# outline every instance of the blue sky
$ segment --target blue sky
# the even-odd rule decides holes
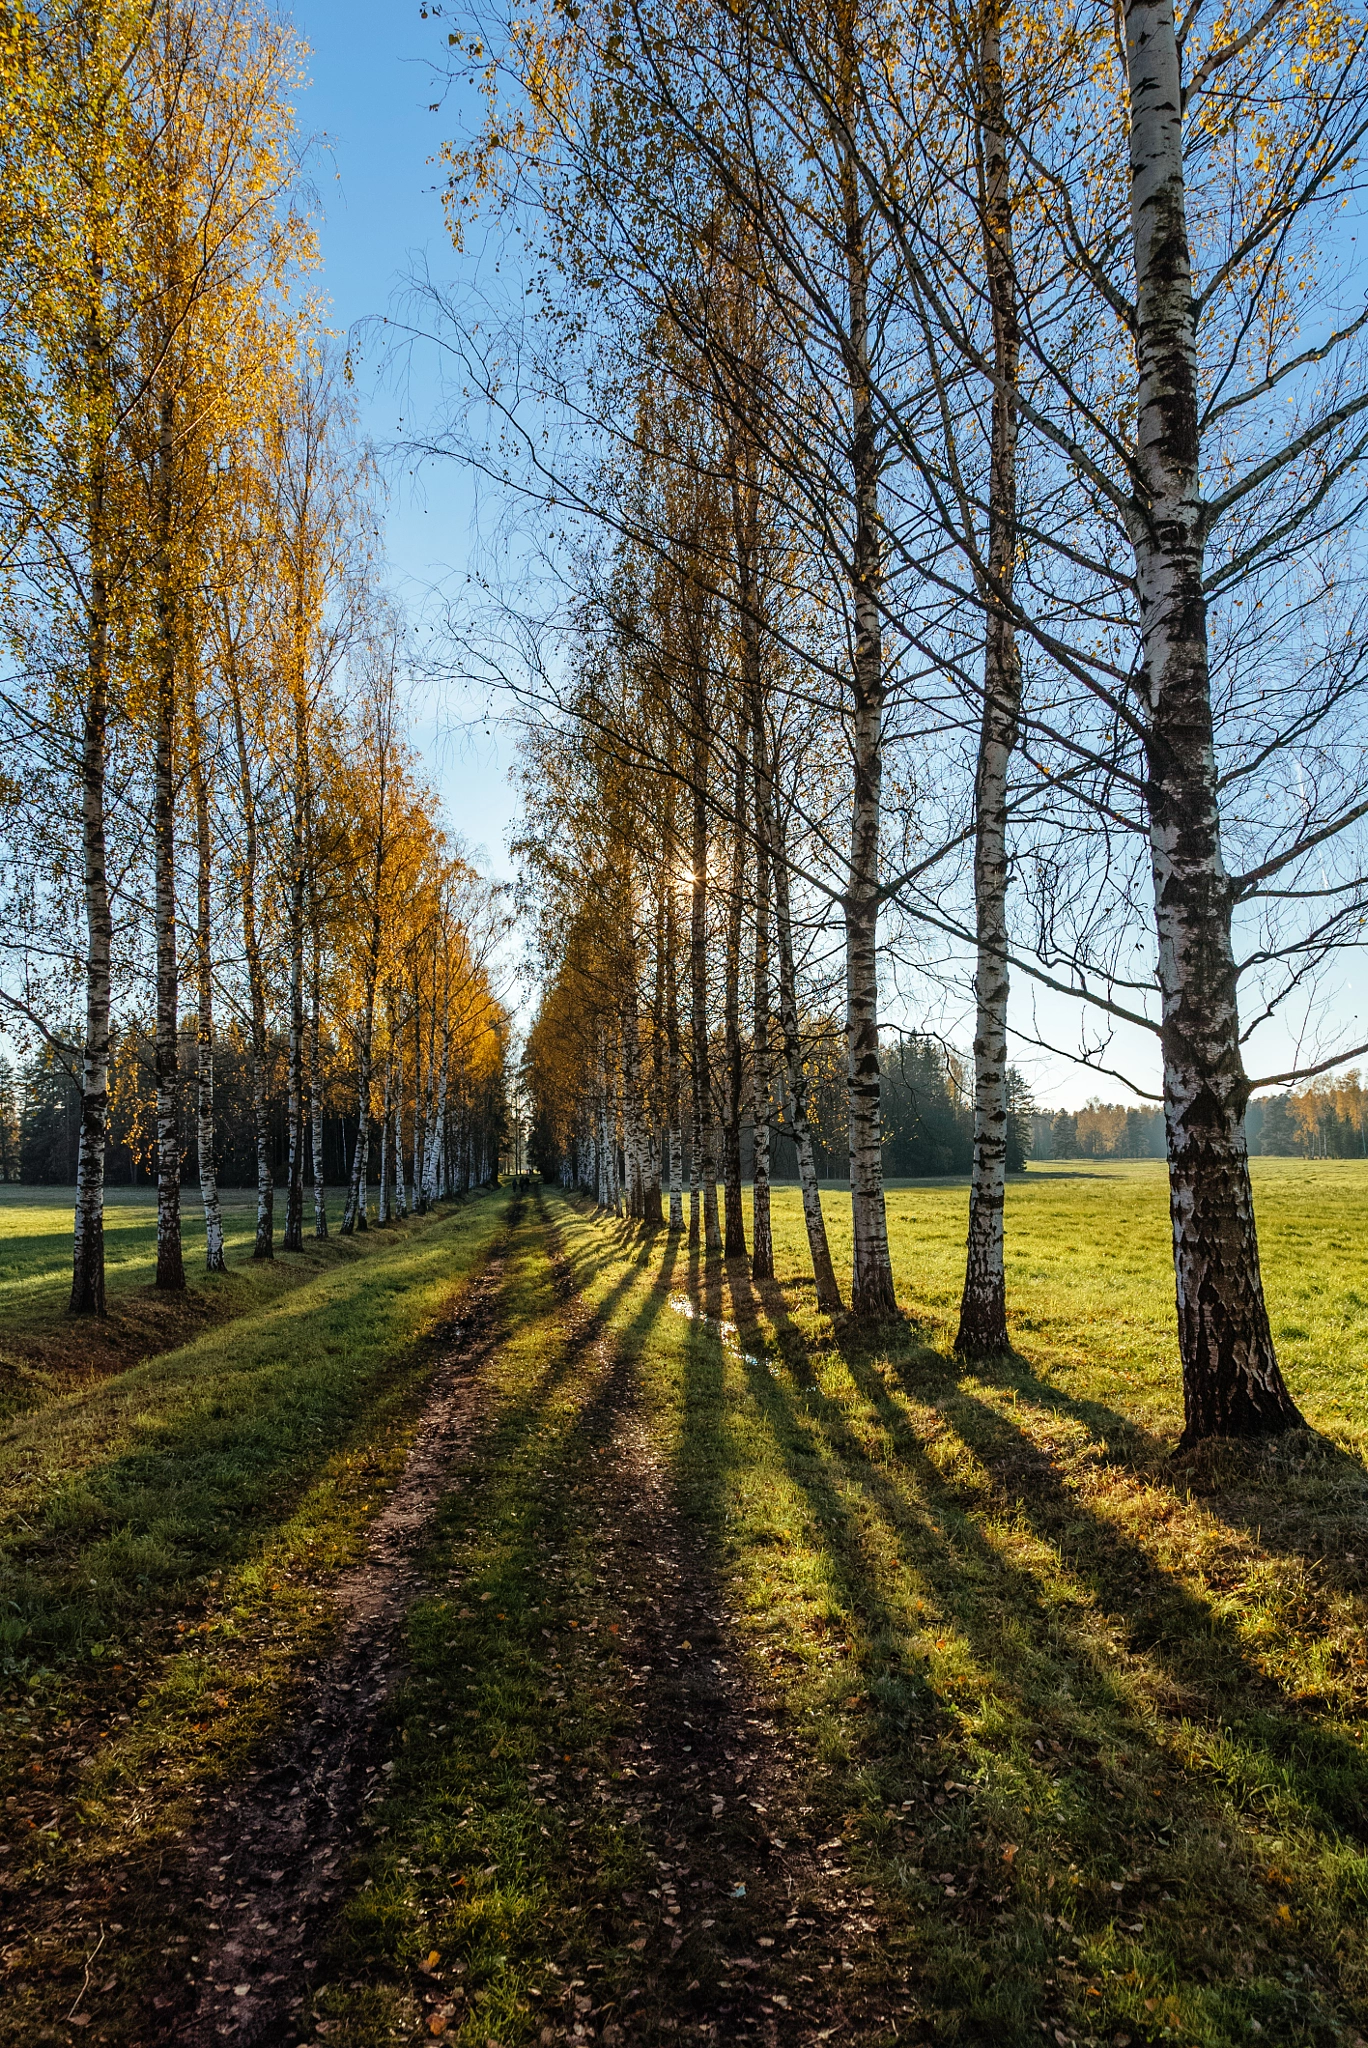
[[[418,1],[300,0],[292,15],[310,45],[312,85],[298,108],[301,130],[322,140],[314,175],[322,212],[323,279],[337,328],[363,339],[357,385],[366,429],[383,452],[412,424],[423,423],[437,399],[419,364],[407,388],[378,376],[379,353],[364,324],[393,307],[414,264],[425,261],[438,278],[458,278],[462,266],[445,231],[434,158],[455,124],[455,108],[429,109],[443,94],[439,66],[447,43],[441,22],[421,19]],[[419,702],[416,733],[455,828],[470,847],[485,850],[490,869],[507,873],[506,834],[517,807],[506,777],[512,748],[485,727],[484,708],[435,689]],[[470,549],[474,500],[468,477],[453,463],[432,465],[414,479],[402,468],[391,480],[387,547],[394,587],[416,615],[432,608],[443,588],[460,585]]]
[[[444,228],[435,156],[458,125],[460,108],[444,97],[445,21],[420,16],[420,0],[296,0],[292,15],[312,47],[312,84],[299,109],[301,129],[326,141],[316,161],[325,277],[336,327],[360,339],[368,322],[400,305],[407,275],[424,262],[438,280],[475,284],[474,257],[457,257]],[[509,874],[506,839],[518,807],[506,775],[514,750],[489,719],[489,705],[434,688],[419,703],[415,731],[454,827],[489,872]],[[387,538],[393,583],[415,616],[432,615],[443,589],[458,591],[472,554],[475,496],[470,477],[452,462],[431,465],[416,479],[401,469],[392,481]],[[382,451],[406,430],[427,424],[439,402],[430,367],[419,360],[406,388],[376,377],[379,355],[371,337],[362,349],[358,385],[365,427]],[[1016,1053],[1043,1106],[1076,1105],[1093,1092],[1112,1100],[1126,1092],[1116,1081],[1022,1043]],[[1321,1036],[1351,1041],[1368,1034],[1356,1021],[1368,1012],[1363,970],[1353,955],[1343,961],[1316,1009]],[[1274,1072],[1298,1059],[1299,1017],[1262,1032],[1247,1056],[1252,1074]],[[1111,1062],[1151,1090],[1158,1084],[1157,1046],[1146,1033],[1121,1029]],[[1078,1045],[1079,1011],[1037,990],[1036,1028],[1057,1047]],[[1013,1019],[1029,1033],[1034,1007],[1031,986],[1018,980]],[[967,1046],[973,1027],[966,1011],[954,1029]]]

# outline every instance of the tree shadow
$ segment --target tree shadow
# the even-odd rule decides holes
[[[727,1269],[745,1387],[765,1423],[782,1476],[803,1506],[805,1542],[818,1551],[839,1608],[858,1618],[869,1705],[863,1750],[871,1770],[903,1788],[912,1742],[932,1742],[968,1776],[967,1706],[990,1697],[997,1732],[987,1742],[1009,1758],[1023,1813],[1049,1814],[1057,1825],[1055,1867],[1164,1859],[1180,1837],[1198,1845],[1234,1828],[1239,1838],[1221,1882],[1244,1890],[1229,1908],[1265,1927],[1272,1944],[1289,1938],[1255,1880],[1269,1825],[1313,1831],[1331,1858],[1368,1841],[1368,1758],[1281,1683],[1242,1635],[1238,1617],[1165,1564],[1097,1501],[1094,1481],[1110,1467],[1129,1480],[1138,1464],[1151,1466],[1156,1487],[1173,1489],[1172,1456],[1160,1440],[1098,1401],[1079,1401],[1045,1384],[1015,1355],[972,1373],[927,1345],[891,1364],[864,1332],[838,1328],[835,1345],[864,1413],[857,1422],[823,1383],[778,1286],[753,1284],[738,1261]],[[727,1478],[721,1288],[705,1282],[700,1298],[712,1323],[695,1322],[689,1349],[695,1394],[687,1409],[693,1429],[713,1429],[718,1495]],[[1079,1426],[1096,1452],[1079,1471],[1060,1462],[990,1397],[994,1388]],[[966,1644],[971,1667],[963,1685],[939,1690],[924,1635],[938,1620]],[[1040,1901],[1041,1868],[1006,1877],[979,1851],[979,1885],[1006,1882],[1021,1913]],[[1076,1892],[1074,1926],[1110,1924],[1116,1900],[1095,1887]],[[1169,1947],[1215,1982],[1198,1932],[1171,1919]],[[986,1799],[973,1824],[985,1845],[1012,1823],[1000,1800]],[[787,1372],[744,1350],[751,1332],[774,1333]],[[979,1916],[977,1930],[1010,1974],[1024,1967]],[[908,1575],[922,1587],[930,1618],[909,1620]],[[1248,1987],[1228,1974],[1222,1996],[1240,2000]],[[777,1541],[756,1513],[757,1542]],[[951,1858],[924,1840],[921,1855]]]

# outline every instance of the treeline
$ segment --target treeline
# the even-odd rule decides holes
[[[223,1263],[218,1181],[250,1155],[258,1195],[255,1256],[272,1257],[283,1116],[283,1246],[301,1248],[311,1184],[314,1232],[327,1234],[325,1127],[341,1091],[353,1100],[342,1230],[365,1227],[373,1175],[380,1222],[493,1172],[503,1126],[504,1017],[489,972],[503,912],[449,839],[403,730],[409,629],[383,593],[374,475],[311,281],[317,257],[294,109],[306,52],[279,12],[257,0],[166,0],[154,8],[96,0],[0,3],[0,641],[7,665],[0,700],[0,1006],[7,1029],[79,1111],[73,1312],[104,1310],[103,1191],[113,1146],[155,1170],[158,1286],[182,1287],[181,1179],[193,1156],[211,1271]]]
[[[1247,1148],[1253,1155],[1337,1158],[1368,1157],[1368,1094],[1356,1069],[1343,1075],[1320,1077],[1301,1089],[1252,1099],[1245,1114]],[[1030,1151],[1036,1159],[1102,1158],[1163,1158],[1166,1152],[1163,1111],[1102,1102],[1093,1098],[1080,1111],[1033,1112]]]
[[[46,1049],[27,1060],[16,1076],[8,1063],[0,1063],[0,1181],[69,1186],[76,1182],[81,1126],[80,1082]],[[154,1044],[146,1032],[116,1033],[111,1046],[111,1096],[106,1156],[106,1184],[145,1188],[156,1183]],[[259,1171],[251,1047],[245,1033],[230,1023],[216,1038],[214,1082],[216,1179],[221,1188],[257,1188]],[[474,1079],[481,1096],[466,1111],[451,1103],[444,1152],[452,1164],[439,1192],[446,1194],[493,1178],[504,1126],[502,1067],[495,1060]],[[325,1041],[319,1049],[322,1179],[331,1187],[348,1182],[359,1124],[355,1070],[342,1047]],[[270,1046],[268,1163],[276,1189],[286,1185],[289,1165],[287,1096],[288,1040],[275,1033]],[[193,1016],[181,1029],[178,1119],[183,1177],[195,1172],[198,1136],[194,1081],[198,1033]],[[399,1169],[387,1170],[397,1141],[393,1129],[370,1148],[365,1167],[368,1189],[386,1188],[395,1214],[408,1199],[405,1188],[422,1184],[410,1155]]]
[[[958,1345],[971,1354],[1005,1347],[1004,1188],[1013,1113],[1007,1023],[1040,1042],[1032,988],[1084,1009],[1073,1053],[1108,1073],[1117,1033],[1149,1033],[1163,1082],[1187,1438],[1283,1430],[1301,1420],[1280,1375],[1262,1292],[1245,1139],[1248,1032],[1295,1003],[1368,912],[1361,776],[1368,666],[1359,469],[1368,396],[1364,316],[1336,299],[1368,95],[1362,27],[1307,0],[1187,14],[1133,0],[1052,10],[845,0],[618,8],[590,3],[524,14],[483,7],[444,32],[482,121],[447,149],[453,230],[481,213],[514,242],[508,322],[430,293],[429,314],[458,363],[467,409],[434,439],[524,493],[550,569],[512,591],[485,647],[529,716],[526,895],[539,917],[544,993],[530,1067],[544,1142],[605,1200],[680,1225],[687,1182],[708,1251],[742,1252],[738,1100],[750,1093],[757,1144],[753,1262],[766,1271],[766,1133],[793,1143],[820,1301],[840,1302],[814,1194],[823,1062],[840,1074],[853,1218],[848,1307],[874,1319],[896,1311],[882,1196],[891,1157],[888,1017],[973,1010],[973,1189]],[[1140,1143],[1128,1120],[1095,1143]]]
[[[1306,1088],[1254,1100],[1246,1117],[1251,1149],[1266,1155],[1330,1158],[1368,1157],[1368,1094],[1356,1069],[1341,1076],[1321,1077]]]
[[[1031,1155],[1040,1160],[1082,1158],[1163,1158],[1166,1152],[1163,1111],[1106,1103],[1093,1098],[1080,1111],[1033,1112]]]

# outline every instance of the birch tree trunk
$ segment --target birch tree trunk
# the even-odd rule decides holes
[[[273,1219],[274,1185],[271,1157],[267,1072],[268,1049],[266,987],[260,948],[257,896],[259,845],[257,810],[241,691],[235,671],[230,666],[229,679],[239,771],[239,804],[243,822],[243,852],[238,876],[244,955],[247,969],[251,1043],[252,1100],[257,1172],[257,1211],[253,1260],[273,1260]]]
[[[648,1149],[644,1215],[648,1227],[661,1228],[664,1222],[662,1199],[662,1168],[668,1169],[662,1155],[662,1144],[667,1083],[668,1055],[665,1042],[665,941],[667,884],[662,876],[657,885],[655,927],[655,974],[651,1015],[652,1078],[651,1101],[646,1127]]]
[[[352,1167],[349,1190],[341,1231],[344,1236],[368,1229],[366,1196],[370,1124],[370,1097],[372,1077],[375,997],[374,978],[367,975],[359,1052],[358,1105],[358,1132]]]
[[[404,1084],[403,1038],[402,1023],[395,1031],[394,1145],[396,1212],[400,1220],[406,1218],[409,1205],[406,1178],[403,1129]]]
[[[104,461],[96,461],[90,486],[91,594],[87,621],[87,660],[81,760],[81,811],[86,950],[85,987],[86,998],[81,1077],[81,1114],[74,1227],[73,1278],[69,1307],[72,1314],[104,1316],[106,1306],[103,1220],[108,1114],[112,934],[105,813],[109,703],[109,634],[106,565],[106,471]]]
[[[286,1251],[303,1251],[304,1051],[304,926],[305,888],[303,826],[301,819],[290,898],[290,1005],[287,1100],[288,1128],[288,1168],[286,1217],[282,1243]]]
[[[701,1190],[704,1250],[708,1253],[721,1253],[713,1137],[712,1081],[707,1010],[707,875],[708,841],[706,797],[707,747],[700,733],[694,747],[690,960],[692,1056],[692,1095],[694,1174]],[[697,1242],[696,1212],[691,1214],[690,1242]]]
[[[1185,1445],[1213,1436],[1256,1436],[1303,1425],[1278,1369],[1263,1293],[1243,1122],[1249,1092],[1240,1047],[1230,881],[1222,854],[1210,690],[1203,568],[1205,533],[1199,474],[1197,340],[1184,181],[1180,53],[1171,0],[1129,0],[1125,13],[1131,128],[1131,207],[1137,293],[1137,463],[1141,487],[1131,516],[1150,716],[1147,787],[1162,1013],[1164,1088],[1178,1328],[1185,1401]]]
[[[744,1065],[740,1023],[740,978],[745,866],[746,794],[748,770],[744,745],[737,741],[734,795],[734,843],[727,923],[724,968],[724,1030],[725,1074],[723,1107],[724,1257],[747,1257],[741,1173],[741,1115],[744,1086]]]
[[[380,1164],[377,1221],[379,1227],[386,1227],[391,1220],[390,1181],[390,1146],[393,1058],[392,1051],[386,1052],[382,1090],[382,1112],[380,1122]]]
[[[329,1234],[326,1207],[324,1158],[324,1110],[321,1071],[321,972],[317,923],[317,913],[315,908],[312,940],[308,1086],[309,1092],[313,1183],[316,1240],[326,1240]]]
[[[770,1198],[770,1055],[769,862],[762,821],[757,817],[755,844],[755,885],[752,1042],[753,1158],[753,1231],[752,1276],[759,1281],[773,1279],[773,1249]]]
[[[1012,235],[1012,205],[1003,98],[1000,0],[989,0],[982,19],[979,76],[984,258],[992,313],[994,367],[983,699],[975,794],[975,887],[976,925],[975,1136],[966,1267],[956,1350],[967,1356],[987,1356],[1007,1351],[1004,1218],[1009,1102],[1007,1028],[1009,985],[1007,954],[1007,780],[1020,714],[1021,668],[1011,607],[1017,542],[1016,478],[1019,329]]]
[[[424,1120],[424,1069],[420,995],[415,989],[414,1010],[414,1058],[413,1165],[414,1212],[420,1215],[426,1211],[424,1170],[425,1166],[422,1151]]]
[[[155,681],[154,840],[154,912],[156,971],[155,1065],[158,1192],[156,1287],[177,1292],[185,1288],[180,1216],[180,1139],[178,1121],[178,975],[175,886],[175,803],[174,758],[177,682],[177,624],[171,562],[173,426],[169,400],[161,401],[155,474],[157,524]]]
[[[206,1233],[206,1272],[225,1272],[223,1229],[215,1155],[214,1058],[215,1039],[213,1005],[211,900],[212,850],[207,780],[200,732],[194,730],[191,774],[196,832],[197,873],[196,960],[197,1023],[196,1064],[197,1158]]]
[[[852,597],[854,614],[851,837],[845,901],[849,1139],[853,1240],[852,1308],[857,1317],[878,1319],[896,1313],[883,1195],[877,976],[884,674],[879,598],[882,574],[878,496],[880,465],[870,373],[870,339],[865,228],[855,166],[843,164],[847,282],[849,302],[850,454],[855,520],[852,554]]]
[[[789,1120],[795,1144],[803,1208],[818,1305],[825,1314],[840,1314],[843,1305],[826,1234],[808,1114],[809,1096],[797,1002],[789,878],[783,829],[773,811],[768,768],[762,784],[767,819],[766,838],[771,851],[779,973],[780,1020],[785,1052]]]
[[[631,1220],[643,1220],[645,1211],[644,1192],[645,1177],[644,1138],[642,1110],[639,1015],[636,988],[636,962],[634,950],[628,964],[627,989],[622,1012],[623,1096],[624,1147],[626,1172],[626,1211]]]
[[[663,948],[665,976],[665,1034],[666,1066],[664,1092],[668,1165],[669,1228],[672,1232],[684,1230],[682,1179],[682,1123],[681,1054],[678,1005],[677,924],[674,880],[672,871],[667,877]],[[673,851],[672,834],[667,842]]]
[[[431,1204],[441,1198],[444,1187],[445,1172],[444,1147],[449,1068],[450,1037],[448,1024],[444,1018],[441,1036],[442,1042],[440,1063],[438,1067],[430,1133],[427,1149],[428,1197]]]

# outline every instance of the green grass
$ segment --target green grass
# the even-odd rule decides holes
[[[889,1213],[904,1321],[870,1337],[816,1316],[793,1190],[775,1201],[779,1285],[761,1290],[673,1245],[548,1197],[578,1281],[628,1357],[692,1536],[801,1767],[774,1832],[843,1838],[851,1876],[797,1880],[798,1929],[873,1898],[879,1939],[860,1969],[904,2002],[852,2039],[994,2042],[1352,2043],[1368,2022],[1368,1777],[1362,1354],[1357,1339],[1368,1168],[1255,1162],[1270,1300],[1293,1384],[1319,1436],[1176,1458],[1180,1421],[1163,1171],[1147,1164],[1037,1170],[1010,1191],[1014,1357],[969,1371],[950,1356],[965,1224],[964,1188],[930,1184],[890,1191]],[[414,1682],[395,1712],[396,1775],[333,1950],[337,1979],[318,2006],[348,2048],[411,2037],[428,2011],[466,2048],[536,2040],[547,2013],[557,2040],[571,1971],[610,2014],[644,1968],[626,1947],[620,1886],[678,1851],[642,1820],[595,1841],[595,1799],[617,1799],[612,1744],[629,1711],[609,1660],[576,1660],[567,1616],[596,1616],[596,1528],[572,1408],[589,1396],[559,1361],[545,1288],[524,1252],[521,1335],[499,1364],[506,1419],[427,1563],[454,1588],[413,1616]],[[667,2039],[691,2005],[664,1962],[625,2038]],[[827,1199],[838,1256],[849,1248],[841,1194]],[[681,1960],[716,1996],[705,1942]],[[773,1977],[801,1999],[801,1951]],[[712,1321],[670,1308],[686,1292]]]
[[[0,1661],[9,1691],[0,1724],[0,1763],[12,1826],[1,1867],[9,1900],[25,1901],[57,1884],[116,1903],[126,1929],[105,1953],[122,1950],[134,1985],[156,1931],[158,1861],[183,1834],[206,1787],[239,1769],[252,1742],[280,1717],[295,1679],[331,1629],[330,1583],[361,1551],[367,1526],[401,1467],[431,1360],[421,1338],[488,1253],[508,1204],[490,1197],[353,1242],[338,1261],[237,1322],[207,1332],[189,1346],[40,1405],[0,1435]],[[0,2021],[0,2040],[30,2042],[50,2003],[36,1977]],[[25,1962],[45,1961],[42,1937]]]
[[[102,1319],[69,1317],[74,1189],[0,1186],[0,1421],[79,1385],[94,1382],[160,1352],[176,1349],[207,1329],[264,1306],[295,1286],[357,1255],[357,1240],[313,1240],[310,1202],[304,1251],[288,1255],[278,1250],[284,1193],[277,1192],[276,1258],[254,1263],[255,1190],[224,1190],[223,1209],[228,1272],[205,1273],[203,1216],[196,1189],[183,1189],[182,1230],[187,1287],[183,1293],[162,1293],[155,1288],[156,1202],[150,1190],[107,1190],[105,1217],[107,1316]],[[333,1232],[342,1213],[342,1191],[328,1191]]]
[[[0,1320],[9,1331],[19,1323],[65,1307],[71,1284],[74,1188],[41,1188],[0,1184]],[[107,1288],[111,1294],[151,1282],[155,1270],[156,1200],[154,1189],[107,1189],[104,1222]],[[222,1199],[228,1260],[250,1254],[255,1232],[256,1191],[224,1190]],[[204,1258],[204,1216],[194,1189],[183,1190],[183,1244],[188,1275],[195,1273]]]
[[[1181,1425],[1163,1168],[1077,1165],[1034,1172],[1008,1195],[1009,1282],[1017,1356],[993,1370],[967,1370],[951,1359],[966,1209],[961,1189],[920,1187],[889,1194],[890,1238],[908,1325],[875,1342],[824,1328],[802,1279],[797,1203],[779,1202],[780,1290],[713,1289],[763,1363],[747,1367],[689,1326],[692,1358],[676,1368],[677,1456],[700,1513],[713,1512],[743,1606],[769,1655],[800,1657],[787,1689],[867,1832],[869,1871],[915,1914],[930,2009],[999,2038],[1027,2039],[1042,2016],[1099,2034],[1209,2042],[1337,2039],[1336,2025],[1368,2018],[1360,1925],[1368,1894],[1368,1765],[1365,1735],[1365,1389],[1361,1321],[1368,1290],[1368,1165],[1254,1163],[1270,1307],[1293,1388],[1320,1438],[1265,1452],[1233,1449],[1177,1461],[1170,1452]],[[923,1874],[935,1862],[1008,1897],[996,1915],[938,1907]],[[934,1830],[928,1843],[886,1818],[906,1797]],[[920,1777],[967,1786],[927,1812]],[[848,1257],[849,1223],[830,1202],[834,1248]],[[683,1425],[701,1387],[708,1427]],[[861,1700],[857,1714],[832,1707],[847,1687]]]
[[[636,1965],[619,1890],[645,1878],[646,1845],[638,1831],[622,1825],[623,1800],[603,1804],[592,1795],[606,1784],[608,1746],[626,1722],[615,1617],[603,1609],[595,1562],[606,1536],[584,1476],[605,1445],[590,1417],[603,1366],[593,1352],[569,1344],[555,1301],[541,1228],[529,1217],[513,1242],[505,1301],[510,1336],[489,1372],[486,1388],[494,1412],[441,1515],[423,1570],[449,1590],[418,1602],[409,1618],[409,1680],[392,1707],[395,1767],[389,1798],[371,1814],[371,1839],[333,1943],[334,1982],[316,2006],[344,2043],[410,2038],[430,2015],[452,2041],[526,2040],[538,2010],[551,2009],[568,1949],[625,1979]]]
[[[721,1993],[721,1943],[765,1939],[769,1982],[798,2006],[855,1921],[844,2040],[1359,2047],[1368,2026],[1368,1538],[1363,1304],[1368,1303],[1368,1164],[1254,1161],[1269,1303],[1289,1381],[1315,1433],[1177,1456],[1181,1421],[1163,1168],[1084,1162],[1033,1171],[1008,1193],[1012,1357],[971,1369],[951,1355],[966,1215],[963,1185],[898,1186],[887,1200],[902,1319],[871,1334],[816,1314],[794,1190],[776,1195],[777,1285],[757,1288],[669,1240],[544,1197],[607,1348],[571,1340],[533,1208],[515,1233],[505,1282],[509,1337],[488,1369],[489,1415],[421,1566],[433,1588],[409,1614],[409,1674],[391,1713],[393,1771],[369,1818],[315,2003],[332,2048],[443,2036],[468,2048],[564,2039],[583,1997],[624,2042],[667,2040]],[[479,1258],[504,1205],[489,1203],[383,1244],[194,1346],[28,1416],[0,1445],[0,1523],[21,1636],[8,1768],[76,1741],[90,1754],[57,1836],[20,1841],[24,1879],[107,1883],[123,1924],[116,1966],[148,1982],[154,1939],[129,1905],[194,1815],[196,1795],[287,1709],[291,1677],[327,1634],[327,1588],[398,1469],[423,1368],[411,1341],[455,1274]],[[686,1543],[793,1763],[767,1824],[796,1845],[840,1838],[845,1870],[809,1855],[755,1869],[740,1836],[671,1843],[621,1767],[643,1709],[618,1652],[621,1588],[606,1564],[617,1524],[601,1395],[615,1355],[628,1364],[627,1400],[682,1514]],[[650,1895],[670,1870],[681,1900],[716,1897],[716,1933],[692,1932],[672,1961]],[[0,2037],[28,2044],[55,1997],[33,1978]],[[838,1190],[826,1198],[838,1264],[848,1265],[848,1211]],[[733,1875],[749,1889],[727,1920]]]

